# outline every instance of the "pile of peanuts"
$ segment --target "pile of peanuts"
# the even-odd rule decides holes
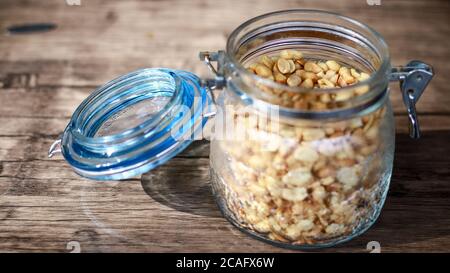
[[[264,55],[256,62],[251,63],[247,68],[247,70],[261,77],[292,87],[299,87],[307,89],[318,88],[325,89],[345,87],[359,83],[369,79],[370,75],[364,72],[360,72],[355,69],[340,64],[333,60],[323,61],[305,60],[301,52],[294,50],[282,50],[278,56],[270,56]],[[258,84],[259,89],[268,94],[274,95],[272,103],[299,109],[306,109],[323,110],[336,108],[345,105],[345,102],[351,98],[366,93],[369,89],[367,85],[359,86],[356,88],[343,92],[322,92],[302,94],[302,93],[291,92],[282,88],[270,88],[262,84]]]
[[[219,149],[229,163],[229,168],[213,167],[217,177],[215,187],[224,197],[225,207],[235,220],[242,226],[273,241],[300,245],[321,243],[349,236],[367,223],[380,205],[384,188],[383,183],[388,183],[382,179],[384,174],[382,142],[380,138],[380,129],[385,113],[385,106],[365,116],[330,122],[285,122],[260,119],[257,112],[241,111],[237,105],[231,114],[234,122],[244,127],[251,139],[239,140],[219,141]],[[263,56],[257,62],[250,65],[248,69],[260,76],[291,86],[299,86],[307,88],[321,88],[342,87],[367,79],[369,75],[341,65],[334,61],[305,61],[300,52],[291,50],[282,50],[278,56],[271,57]],[[314,103],[323,103],[322,107],[327,110],[330,104],[343,99],[337,93],[323,101],[321,97],[315,99]],[[316,107],[310,101],[306,101],[306,108]],[[355,90],[351,96],[359,95]]]

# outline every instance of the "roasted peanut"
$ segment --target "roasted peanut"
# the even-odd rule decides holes
[[[277,64],[278,70],[283,74],[291,73],[292,67],[293,65],[295,69],[295,66],[292,61],[293,60],[287,60],[283,58],[279,58],[281,59],[278,59]],[[292,66],[291,64],[292,62]]]
[[[327,63],[326,64],[330,70],[332,70],[336,72],[339,71],[340,67],[341,67],[336,61],[330,60],[325,62]]]
[[[267,56],[265,55],[264,55],[260,58],[260,62],[269,68],[272,69],[272,68],[274,64],[273,60]]]
[[[287,81],[287,77],[281,73],[278,72],[278,73],[273,74],[275,75],[274,77],[276,82],[282,83],[286,83]]]
[[[320,66],[313,62],[311,61],[309,61],[305,63],[304,67],[305,71],[309,72],[318,73],[322,71],[322,68]]]
[[[318,81],[319,87],[322,88],[334,88],[335,86],[332,82],[324,78],[323,78],[319,80]]]
[[[298,71],[297,70],[296,74],[301,77],[302,80],[306,80],[309,79],[314,82],[316,82],[318,80],[318,76],[314,73],[313,72],[309,72],[302,70]]]
[[[301,82],[301,78],[298,75],[294,74],[288,77],[290,78],[287,78],[287,84],[292,87],[298,86]]]
[[[327,72],[329,69],[326,63],[322,62],[319,62],[317,63],[320,68],[323,70],[321,71]]]
[[[267,66],[263,65],[257,65],[255,68],[255,70],[256,74],[262,77],[267,77],[265,78],[272,76],[272,72]]]
[[[327,70],[324,76],[324,78],[325,78],[329,80],[336,75],[336,71],[332,70]]]
[[[304,88],[313,88],[314,86],[313,80],[309,78],[306,78],[301,84],[300,86]]]
[[[361,71],[360,76],[358,79],[360,81],[364,81],[370,78],[370,75],[366,73],[362,72]]]
[[[354,68],[351,68],[350,71],[351,75],[356,78],[362,77],[361,76],[361,74],[357,72]]]

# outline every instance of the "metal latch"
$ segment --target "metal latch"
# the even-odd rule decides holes
[[[411,61],[405,66],[393,68],[389,77],[390,81],[400,81],[400,88],[402,92],[403,101],[407,109],[410,123],[410,137],[416,139],[420,137],[420,128],[415,106],[426,87],[434,75],[432,67],[420,61]]]
[[[215,76],[213,79],[203,79],[201,84],[209,93],[212,101],[213,105],[212,104],[213,109],[207,113],[202,114],[205,117],[210,118],[214,117],[217,113],[217,105],[215,97],[213,90],[217,89],[221,89],[225,87],[226,83],[224,69],[225,60],[224,62],[225,55],[224,51],[212,52],[205,51],[199,53],[199,57],[207,66],[210,70]],[[217,62],[216,68],[211,62]]]
[[[199,53],[199,57],[208,67],[215,76],[215,79],[210,79],[204,80],[203,85],[211,89],[222,89],[226,83],[224,75],[224,60],[225,56],[224,51],[210,52],[205,51]],[[212,62],[217,62],[217,68],[213,66]]]

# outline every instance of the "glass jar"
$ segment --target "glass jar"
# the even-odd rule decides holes
[[[331,13],[305,10],[293,10],[272,13],[255,18],[243,24],[232,33],[228,40],[226,52],[216,58],[219,62],[218,81],[226,78],[226,88],[218,100],[219,109],[223,109],[215,128],[222,126],[227,133],[225,137],[214,137],[211,142],[211,173],[213,190],[224,216],[238,228],[264,241],[280,246],[295,248],[325,247],[349,240],[367,230],[377,219],[386,197],[392,172],[395,133],[393,113],[388,97],[388,84],[391,77],[391,67],[387,46],[381,36],[367,26],[348,18]],[[299,87],[289,87],[251,73],[245,67],[263,55],[278,56],[282,50],[299,50],[307,60],[335,60],[344,65],[369,73],[371,77],[357,84],[341,88],[321,89],[303,89]],[[414,93],[413,89],[406,88],[406,93]],[[416,138],[417,129],[411,132]],[[424,80],[422,74],[417,79]]]
[[[78,174],[94,179],[123,179],[149,171],[173,157],[199,137],[207,121],[215,116],[214,131],[211,137],[211,172],[212,188],[218,204],[225,217],[241,230],[269,243],[288,248],[307,248],[331,246],[351,239],[367,230],[377,219],[386,197],[392,172],[394,148],[394,119],[389,99],[389,81],[399,81],[411,124],[411,137],[419,138],[419,129],[414,106],[433,75],[431,67],[416,60],[403,67],[391,68],[387,45],[381,36],[368,27],[354,20],[330,12],[307,10],[288,10],[263,15],[245,22],[230,35],[225,51],[200,53],[200,57],[215,74],[215,78],[203,80],[189,72],[166,69],[144,69],[123,76],[101,87],[84,101],[76,111],[61,138],[52,145],[49,154],[61,153]],[[340,63],[371,75],[357,83],[341,88],[317,89],[290,87],[256,75],[247,70],[248,66],[262,55],[277,55],[281,50],[300,50],[307,60],[335,60]],[[212,89],[224,89],[216,100]]]

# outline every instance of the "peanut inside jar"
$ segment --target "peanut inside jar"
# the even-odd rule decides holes
[[[247,70],[259,76],[290,87],[299,87],[307,89],[324,89],[339,88],[357,84],[366,80],[371,76],[368,73],[340,64],[334,60],[321,60],[305,59],[300,51],[294,50],[282,50],[276,55],[263,55],[256,61],[249,64]],[[322,110],[338,108],[344,105],[346,101],[352,98],[363,94],[369,91],[369,87],[365,85],[347,91],[335,92],[312,92],[305,94],[293,92],[282,88],[271,88],[262,84],[258,84],[259,89],[271,96],[269,102],[280,105],[281,106],[307,110]]]
[[[230,115],[235,127],[245,131],[246,138],[220,141],[220,149],[224,151],[230,165],[229,172],[221,171],[219,190],[224,194],[227,208],[239,224],[273,241],[294,244],[314,244],[348,236],[372,219],[372,215],[379,209],[386,182],[385,175],[389,172],[383,164],[384,150],[382,146],[380,127],[384,125],[385,107],[379,108],[369,114],[343,119],[320,122],[316,121],[294,120],[287,121],[262,118],[258,112],[250,110],[240,105],[236,105]],[[367,73],[331,60],[307,60],[300,51],[292,50],[283,50],[272,56],[264,55],[248,65],[247,69],[258,76],[292,87],[311,88],[310,92],[298,93],[272,88],[261,88],[261,92],[270,93],[274,104],[300,109],[328,110],[346,102],[351,98],[368,92],[369,88],[364,86],[344,92],[326,93],[322,89],[345,87],[362,82],[371,76]]]

